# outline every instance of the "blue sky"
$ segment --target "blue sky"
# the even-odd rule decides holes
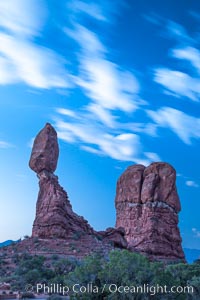
[[[200,117],[200,2],[194,0],[144,1],[90,1],[76,0],[72,1],[40,0],[0,0],[0,183],[0,242],[9,239],[17,239],[31,233],[38,190],[38,181],[36,175],[29,169],[28,164],[33,139],[46,122],[50,122],[56,129],[59,137],[60,155],[58,167],[56,171],[61,183],[67,191],[74,210],[85,217],[95,229],[102,230],[115,224],[115,212],[114,203],[116,182],[121,173],[131,164],[140,163],[147,165],[153,161],[165,161],[173,165],[177,171],[177,184],[182,206],[179,223],[184,247],[200,249],[200,177],[199,173]]]

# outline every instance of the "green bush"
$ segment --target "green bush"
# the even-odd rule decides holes
[[[124,250],[115,250],[110,252],[106,257],[96,253],[81,260],[73,258],[60,258],[57,256],[52,256],[50,260],[42,256],[31,256],[25,253],[21,256],[14,257],[18,265],[11,276],[5,276],[6,272],[6,265],[1,259],[0,276],[0,282],[7,282],[11,284],[12,291],[23,291],[25,286],[29,284],[34,286],[38,283],[66,285],[70,287],[71,299],[107,299],[116,299],[147,300],[151,299],[158,300],[200,300],[200,265],[198,260],[192,264],[186,264],[182,263],[174,264],[165,264],[157,262],[150,262],[145,256]],[[141,286],[145,285],[154,286],[167,286],[167,288],[174,286],[192,286],[194,290],[194,294],[163,294],[162,291],[154,295],[150,295],[149,291],[143,294],[139,291],[133,294],[129,293],[111,293],[108,287],[112,284],[119,286]],[[90,284],[93,288],[97,287],[97,292],[92,294],[90,290],[83,293],[76,293],[72,291],[72,287],[76,284],[86,287]]]

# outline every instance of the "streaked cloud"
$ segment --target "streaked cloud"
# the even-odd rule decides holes
[[[189,47],[177,48],[173,49],[171,53],[172,53],[172,56],[179,59],[188,61],[195,69],[197,72],[198,73],[200,74],[200,51],[194,47],[188,46]]]
[[[106,46],[102,43],[97,35],[80,24],[76,24],[74,30],[65,30],[66,34],[75,40],[81,48],[78,57],[80,65],[79,68],[79,73],[75,81],[77,85],[81,87],[86,95],[93,101],[105,109],[112,110],[118,109],[129,112],[135,110],[144,103],[138,96],[140,88],[140,85],[133,73],[128,70],[124,70],[118,65],[107,58],[109,54]]]
[[[132,161],[137,160],[138,150],[140,146],[140,142],[138,136],[134,134],[113,134],[108,132],[104,129],[97,125],[95,127],[91,126],[91,122],[83,121],[71,123],[65,122],[57,119],[56,123],[56,127],[58,131],[58,136],[62,139],[68,142],[85,143],[81,145],[83,149],[87,151],[104,155],[108,156],[114,159],[125,161]]]
[[[47,13],[47,11],[43,0],[9,0],[3,1],[5,0],[0,0],[0,27],[3,27],[7,31],[12,34],[19,36],[26,37],[30,37],[35,36],[39,34],[42,26],[43,26]]]
[[[18,76],[17,78],[16,70],[12,63],[11,63],[9,59],[2,56],[0,56],[0,84],[14,83],[14,82],[18,81]]]
[[[112,128],[116,127],[116,119],[114,115],[108,110],[107,110],[103,107],[101,105],[94,103],[92,103],[88,105],[87,110],[96,117],[97,117],[99,121],[100,121],[105,125]]]
[[[93,154],[107,156],[117,160],[147,164],[155,160],[160,160],[159,156],[153,152],[143,150],[140,133],[156,136],[156,125],[152,123],[138,123],[128,121],[135,111],[147,105],[147,102],[140,98],[140,84],[134,73],[130,70],[121,66],[112,60],[112,55],[111,51],[106,45],[101,36],[84,25],[76,15],[78,13],[89,15],[97,21],[106,21],[106,14],[108,11],[104,10],[104,15],[101,9],[98,2],[94,5],[81,0],[78,6],[77,2],[72,1],[71,3],[74,16],[71,28],[64,28],[65,34],[76,42],[79,50],[76,54],[78,62],[78,70],[77,75],[73,77],[75,83],[86,96],[88,100],[88,104],[84,106],[80,105],[75,114],[68,110],[61,108],[56,110],[58,115],[54,119],[58,132],[59,138],[69,143],[77,144],[80,148]],[[121,119],[122,114],[129,116],[124,123]],[[112,5],[114,10],[115,4]]]
[[[140,136],[137,134],[123,129],[123,125],[119,122],[113,123],[114,126],[111,126],[105,122],[102,123],[102,116],[98,117],[99,116],[94,117],[94,114],[88,110],[76,112],[76,115],[71,114],[70,111],[60,108],[56,110],[58,114],[54,119],[56,129],[58,133],[58,137],[66,142],[75,144],[84,150],[97,155],[107,156],[120,161],[129,161],[137,163],[141,163],[146,165],[155,160],[159,161],[160,159],[156,153],[148,152],[144,152],[143,149]]]
[[[80,147],[86,151],[100,155],[107,156],[117,160],[124,161],[133,161],[139,163],[148,164],[149,160],[145,156],[144,158],[140,158],[141,153],[140,149],[141,145],[140,139],[138,135],[129,133],[117,134],[107,132],[105,129],[101,129],[97,126],[92,128],[91,123],[84,122],[80,123],[69,123],[59,120],[58,119],[55,123],[58,133],[58,137],[67,142],[75,143],[80,145]]]
[[[66,69],[66,61],[59,55],[52,50],[41,46],[34,42],[35,37],[41,34],[43,25],[45,23],[47,12],[44,1],[34,0],[8,0],[6,1],[0,1],[0,84],[5,84],[18,83],[22,82],[30,86],[37,88],[68,88],[71,84],[71,80],[67,70]]]
[[[117,65],[107,60],[98,58],[93,60],[86,57],[81,63],[81,74],[77,82],[78,85],[83,88],[87,96],[97,103],[103,107],[107,109],[119,109],[127,112],[136,110],[138,107],[140,102],[137,95],[138,89],[138,85],[137,81],[131,73],[127,72],[120,71],[117,66]]]
[[[85,56],[93,58],[99,56],[103,57],[104,53],[108,52],[106,48],[100,40],[95,32],[93,32],[85,27],[78,23],[76,23],[72,26],[75,28],[65,28],[64,31],[69,37],[73,39],[78,43],[81,48],[81,55],[79,55],[79,59],[84,58]]]
[[[195,236],[195,237],[200,238],[200,231],[196,228],[192,228],[192,231]]]
[[[157,25],[158,26],[162,25],[163,21],[163,19],[160,15],[155,13],[156,12],[151,12],[147,14],[144,14],[142,15],[145,20],[153,24],[153,25]]]
[[[186,97],[193,101],[199,102],[200,94],[200,51],[196,48],[194,46],[196,42],[196,39],[188,33],[185,27],[178,23],[174,22],[168,19],[163,34],[164,36],[167,32],[169,39],[175,39],[177,45],[171,48],[168,53],[169,58],[173,58],[176,65],[176,67],[170,68],[165,66],[154,68],[154,81],[164,87],[164,93],[168,94],[177,98],[182,98]],[[195,35],[198,33],[194,33],[194,37]]]
[[[161,160],[158,154],[151,152],[146,152],[144,153],[147,158],[152,162],[157,162],[161,161]]]
[[[71,9],[70,10],[74,15],[73,14],[73,19],[78,20],[81,14],[85,14],[85,15],[93,18],[97,21],[112,23],[114,22],[115,18],[123,8],[127,6],[127,5],[126,1],[120,0],[111,1],[103,0],[90,1],[84,0],[70,0],[67,4],[67,9]]]
[[[197,118],[189,115],[179,110],[169,107],[162,107],[157,111],[147,110],[147,113],[152,120],[161,127],[165,127],[171,129],[183,142],[187,144],[191,144],[191,141],[193,138],[198,139],[200,138],[200,118]]]
[[[0,82],[1,84],[17,82],[23,82],[31,86],[38,88],[50,88],[55,87],[64,88],[69,87],[69,77],[67,72],[64,67],[65,61],[58,55],[52,51],[48,49],[43,47],[37,46],[30,42],[25,40],[21,40],[13,36],[1,33],[0,36],[0,55],[0,64],[1,68],[0,73]]]
[[[180,24],[171,20],[168,20],[167,22],[166,29],[168,33],[169,37],[174,38],[181,42],[182,43],[192,43],[193,41],[193,40],[189,35],[184,27]]]
[[[191,180],[188,180],[185,182],[187,186],[192,187],[198,188],[199,186],[200,185],[195,182]]]
[[[14,146],[14,145],[5,141],[1,140],[0,141],[0,149],[4,149],[13,148]]]
[[[92,17],[98,20],[99,21],[107,21],[107,19],[103,12],[102,7],[98,4],[98,0],[96,3],[88,3],[85,1],[76,0],[74,1],[70,1],[68,5],[69,8],[75,13],[83,13],[87,14]]]
[[[162,85],[165,89],[169,91],[175,96],[180,98],[181,97],[187,97],[192,100],[195,101],[199,101],[200,89],[200,79],[192,77],[186,73],[180,71],[176,71],[165,68],[159,68],[155,70],[155,74],[154,78],[155,82],[156,82]]]

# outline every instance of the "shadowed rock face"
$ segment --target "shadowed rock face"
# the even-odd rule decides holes
[[[177,259],[184,260],[184,254],[182,249],[180,233],[178,227],[178,213],[180,210],[180,203],[176,188],[176,172],[168,163],[154,163],[146,168],[141,165],[136,165],[128,167],[126,171],[120,177],[117,184],[117,189],[115,202],[117,215],[116,222],[116,227],[123,227],[125,230],[125,236],[128,242],[128,248],[134,250],[148,254],[150,257],[158,259]]]
[[[103,243],[105,243],[105,247],[112,242],[115,246],[123,248],[127,246],[127,243],[124,237],[124,231],[112,228],[107,231],[99,233],[94,230],[83,217],[81,217],[74,213],[66,192],[60,185],[58,181],[58,177],[53,174],[56,168],[58,159],[59,151],[57,139],[57,134],[54,128],[48,122],[43,129],[38,134],[35,139],[29,163],[30,168],[37,173],[39,180],[39,189],[40,187],[36,208],[36,215],[33,226],[32,233],[32,237],[36,237],[48,239],[53,238],[58,238],[67,239],[69,242],[76,233],[85,237],[85,241],[88,241],[87,247],[91,245],[91,249],[95,248],[95,241],[91,239],[91,234],[96,239],[101,238]]]

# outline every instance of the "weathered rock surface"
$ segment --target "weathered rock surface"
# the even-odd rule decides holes
[[[44,239],[67,239],[68,241],[76,239],[81,237],[85,244],[85,249],[98,249],[99,247],[98,239],[100,235],[93,229],[83,217],[81,217],[74,213],[66,192],[60,185],[58,181],[58,177],[53,174],[56,168],[59,152],[57,138],[57,134],[55,130],[48,122],[45,127],[38,134],[35,139],[30,159],[29,166],[36,172],[39,179],[39,186],[40,188],[36,208],[36,216],[33,224],[32,235],[33,238],[37,237]],[[101,243],[104,243],[105,248],[111,244],[111,242],[116,241],[115,246],[122,248],[126,246],[126,241],[124,237],[124,233],[122,230],[114,229],[108,233],[102,234],[101,235]]]
[[[47,123],[45,127],[39,132],[34,141],[31,156],[29,163],[30,168],[36,172],[36,173],[40,173],[43,169],[50,172],[54,172],[56,170],[59,153],[59,151],[57,139],[57,134],[55,130],[51,125],[52,124]]]
[[[72,207],[68,199],[67,193],[65,192],[63,188],[59,185],[57,176],[44,170],[38,174],[39,179],[39,183],[40,189],[36,209],[36,217],[33,226],[33,231],[32,233],[33,237],[37,237],[50,238],[54,237],[61,238],[66,238],[76,232],[85,232],[89,234],[93,234],[94,232],[92,228],[84,218],[77,215],[73,212]]]
[[[118,228],[114,228],[110,227],[105,230],[107,231],[102,231],[98,232],[100,235],[105,241],[112,242],[113,246],[120,248],[127,248],[128,244],[125,238],[125,232],[124,228],[120,227]]]
[[[146,254],[155,259],[184,260],[184,254],[182,249],[180,233],[178,227],[178,213],[180,210],[180,203],[176,188],[176,172],[168,163],[154,163],[146,168],[141,165],[136,165],[128,167],[126,171],[120,177],[117,184],[117,189],[115,202],[117,215],[116,220],[116,227],[123,227],[125,230],[125,236],[128,242],[128,248]]]

